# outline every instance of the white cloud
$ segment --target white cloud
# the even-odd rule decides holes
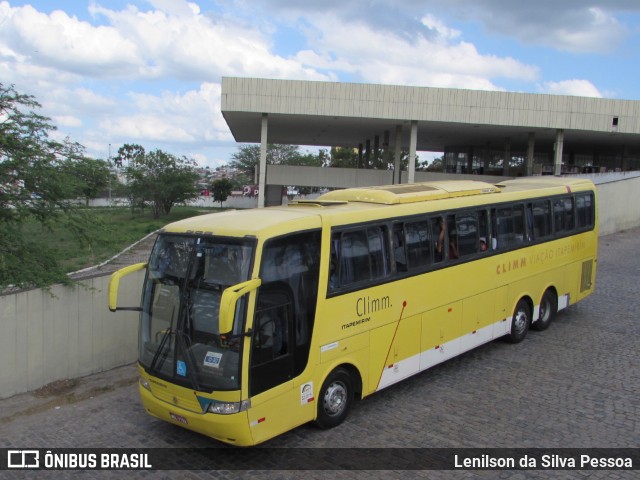
[[[107,18],[123,37],[135,44],[140,53],[141,61],[138,65],[138,73],[145,77],[172,77],[183,79],[206,81],[218,80],[222,75],[255,76],[265,76],[273,78],[327,79],[325,75],[301,67],[299,63],[275,54],[271,50],[270,40],[255,28],[249,28],[227,17],[217,19],[201,14],[197,5],[179,1],[155,0],[154,4],[161,9],[143,12],[133,7],[118,11],[95,5],[91,9],[92,13]]]
[[[433,15],[429,14],[422,17],[421,22],[423,24],[428,28],[437,32],[442,38],[449,39],[453,39],[458,38],[462,33],[458,30],[450,28],[442,21]]]
[[[611,52],[618,48],[630,33],[629,29],[616,15],[628,11],[640,11],[640,3],[635,0],[609,0],[605,2],[586,2],[582,0],[538,0],[534,2],[515,2],[511,0],[449,0],[445,3],[438,0],[427,0],[419,3],[425,8],[436,8],[463,21],[471,23],[481,23],[486,30],[500,36],[510,37],[532,45],[542,45],[556,50],[577,53],[604,53]],[[401,3],[416,6],[412,0],[397,0]]]
[[[123,103],[121,114],[113,114],[103,119],[98,127],[107,137],[119,139],[119,143],[173,142],[203,144],[216,141],[233,141],[232,137],[220,112],[220,84],[206,83],[200,86],[199,90],[191,90],[183,94],[179,94],[167,91],[158,96],[154,95],[133,93],[130,97],[129,110]]]
[[[591,97],[601,98],[603,95],[592,83],[587,80],[573,79],[556,82],[544,82],[539,90],[543,93],[558,95],[565,95]]]
[[[330,13],[324,14],[316,13],[305,20],[314,27],[313,51],[306,50],[298,54],[296,59],[313,68],[355,73],[367,82],[484,89],[494,90],[499,88],[490,80],[499,77],[533,81],[538,78],[538,69],[513,59],[480,54],[471,43],[460,41],[450,42],[458,35],[432,16],[427,22],[434,32],[445,32],[434,37],[420,34],[413,38],[397,35],[392,32],[374,29],[368,24],[350,19],[342,19]]]
[[[52,119],[57,125],[65,127],[79,127],[83,125],[81,119],[74,116],[53,116]]]
[[[301,2],[293,0],[266,0],[254,3],[243,0],[224,0],[208,11],[210,2],[200,1],[200,5],[183,0],[146,0],[118,9],[108,2],[90,4],[87,22],[62,11],[40,12],[28,5],[12,7],[9,2],[0,0],[0,79],[36,96],[43,105],[43,113],[58,123],[61,133],[79,135],[73,138],[103,156],[107,146],[135,142],[174,153],[186,152],[202,160],[211,144],[235,145],[220,111],[220,76],[247,76],[312,80],[337,80],[491,90],[502,90],[502,78],[546,93],[603,96],[589,80],[542,81],[538,67],[509,56],[488,54],[464,37],[464,23],[482,24],[489,31],[511,38],[573,52],[607,51],[620,43],[629,30],[615,14],[614,8],[639,9],[640,3],[627,0],[612,0],[592,8],[582,0],[541,0],[533,3],[508,0],[447,0],[330,0]],[[292,32],[296,43],[287,44],[284,55],[279,48]]]
[[[415,24],[411,25],[410,18],[421,19],[423,25],[438,32],[442,36],[456,35],[456,31],[437,19],[434,15],[458,20],[470,24],[480,23],[487,32],[504,37],[510,37],[532,45],[543,45],[556,50],[578,53],[601,53],[615,51],[631,32],[625,21],[624,14],[628,12],[640,12],[640,3],[636,0],[609,0],[600,2],[580,0],[538,0],[534,2],[507,0],[407,0],[377,0],[373,2],[366,0],[309,0],[303,4],[296,0],[261,0],[261,12],[280,17],[303,16],[308,18],[330,11],[343,18],[358,19],[378,29],[382,27],[399,35],[419,30]]]
[[[0,31],[0,49],[11,52],[16,59],[21,57],[28,63],[36,63],[41,66],[58,69],[77,74],[116,74],[125,70],[138,62],[135,44],[120,35],[113,27],[95,26],[68,15],[64,11],[57,10],[48,15],[37,11],[29,5],[22,7],[11,8],[7,2],[1,2],[0,7],[0,16],[3,20],[3,25]]]

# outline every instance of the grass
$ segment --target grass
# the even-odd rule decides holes
[[[98,220],[100,226],[91,232],[94,238],[91,245],[87,244],[78,245],[71,232],[62,228],[54,228],[52,232],[35,223],[25,227],[25,234],[42,237],[46,241],[48,246],[55,250],[58,260],[68,273],[101,263],[115,255],[128,246],[160,228],[175,221],[203,214],[221,211],[217,209],[190,207],[174,207],[169,215],[154,219],[150,210],[132,213],[130,209],[125,207],[97,207],[86,209],[90,216]]]

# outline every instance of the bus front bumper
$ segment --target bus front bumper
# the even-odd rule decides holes
[[[143,406],[149,414],[159,419],[210,437],[225,443],[240,446],[249,446],[254,445],[253,439],[249,425],[247,411],[227,415],[208,413],[197,413],[171,404],[157,398],[147,389],[138,382],[138,388]]]

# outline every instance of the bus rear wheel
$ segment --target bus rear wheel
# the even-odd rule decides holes
[[[317,414],[316,425],[324,429],[332,428],[342,423],[346,418],[353,401],[354,395],[352,379],[347,371],[339,367],[331,373],[323,383],[318,401],[318,410]]]
[[[547,329],[555,317],[557,310],[557,295],[551,290],[546,290],[541,300],[539,318],[532,326],[535,329],[541,331]]]
[[[511,330],[508,338],[511,343],[517,343],[522,341],[527,335],[531,322],[531,309],[528,302],[524,298],[519,300],[514,311],[512,319]]]

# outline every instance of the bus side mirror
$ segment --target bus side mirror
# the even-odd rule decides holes
[[[228,334],[232,332],[237,301],[244,295],[259,288],[261,284],[261,279],[257,278],[235,285],[224,290],[221,298],[219,312],[219,334]]]
[[[109,310],[113,312],[120,310],[129,310],[140,311],[140,307],[117,307],[117,301],[119,284],[121,278],[147,267],[147,263],[138,263],[123,268],[113,273],[110,277],[108,291],[108,300]]]

